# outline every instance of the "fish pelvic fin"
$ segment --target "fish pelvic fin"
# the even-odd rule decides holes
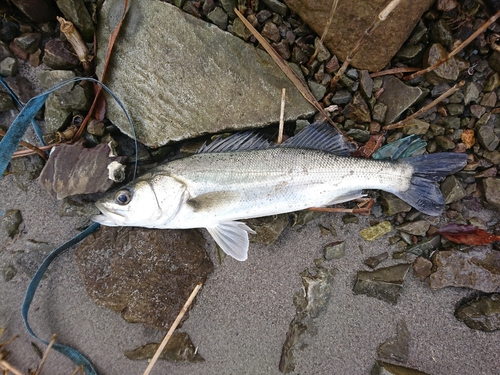
[[[398,197],[425,214],[433,216],[437,216],[441,214],[445,206],[445,201],[440,189],[438,182],[442,181],[445,177],[462,169],[467,163],[467,154],[443,152],[434,154],[416,156],[405,159],[404,162],[410,164],[413,168],[413,174],[410,181],[410,186],[406,191],[400,192],[392,192]]]
[[[245,261],[248,256],[249,241],[248,234],[256,234],[253,230],[245,224],[241,222],[232,221],[230,222],[220,223],[215,226],[206,228],[211,235],[224,252],[239,261]]]

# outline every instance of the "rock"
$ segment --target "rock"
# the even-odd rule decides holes
[[[431,252],[435,249],[437,249],[440,244],[441,238],[440,236],[432,236],[434,237],[426,238],[417,244],[406,247],[405,252],[419,256],[428,257]]]
[[[158,359],[162,360],[166,360],[174,362],[203,362],[204,358],[198,353],[189,336],[186,332],[180,332],[174,331]],[[132,360],[151,360],[160,345],[159,343],[150,343],[132,350],[125,351],[124,353],[126,357]]]
[[[262,36],[266,37],[267,38],[273,42],[277,42],[280,41],[281,37],[278,28],[273,22],[270,21],[265,23],[263,27],[261,32]]]
[[[487,93],[496,90],[500,85],[500,76],[497,72],[489,77],[484,87],[483,91]]]
[[[48,97],[45,103],[44,120],[45,118],[45,132],[49,134],[54,133],[69,124],[72,114],[72,110],[63,109],[60,104],[59,99],[56,93],[51,93]]]
[[[353,214],[345,214],[344,216],[343,214],[342,220],[344,224],[358,224],[359,222],[359,217]]]
[[[314,48],[318,50],[318,54],[317,54],[316,58],[319,62],[323,62],[328,60],[332,57],[330,52],[321,41],[319,37],[316,37],[314,43]]]
[[[360,80],[359,78],[360,88],[362,93],[366,98],[370,98],[372,97],[373,85],[373,80],[370,76],[368,71],[366,70],[360,70]]]
[[[400,3],[389,15],[382,25],[371,34],[361,46],[351,63],[353,67],[370,71],[379,71],[388,63],[408,38],[422,15],[431,5],[433,1],[427,0],[412,4]],[[379,0],[371,2],[340,0],[331,23],[336,26],[328,29],[324,42],[328,49],[342,61],[344,61],[365,31],[374,21],[378,14],[385,6],[387,2]],[[329,18],[332,3],[315,0],[284,0],[290,9],[309,25],[318,35],[322,35]],[[379,49],[372,46],[385,46]]]
[[[279,118],[279,105],[281,89],[286,87],[287,121],[314,113],[313,107],[307,102],[266,53],[201,20],[193,18],[169,4],[159,1],[131,2],[127,23],[122,28],[111,58],[113,69],[109,69],[104,81],[124,103],[132,117],[139,142],[156,147],[170,142],[198,136],[207,132],[214,133],[226,130],[265,126]],[[122,11],[115,1],[106,1],[101,12],[98,32],[97,71],[101,76],[109,35]],[[128,123],[122,111],[112,99],[107,101],[107,117],[126,134],[131,135]],[[235,19],[232,31],[236,33],[238,23]],[[148,48],[137,40],[147,41]],[[268,105],[276,100],[276,106]]]
[[[238,1],[236,0],[221,0],[220,3],[225,12],[226,12],[231,19],[234,19],[238,17],[236,15],[233,9],[238,7]]]
[[[32,278],[38,269],[40,265],[47,256],[55,247],[49,244],[32,240],[27,240],[25,243],[24,250],[17,253],[17,258],[15,264],[19,270],[21,270],[28,278]]]
[[[395,215],[395,214],[404,212],[408,212],[411,210],[411,206],[407,203],[390,193],[385,192],[381,191],[381,198],[380,203],[384,209],[384,213],[389,216]]]
[[[28,17],[35,22],[45,22],[54,21],[56,16],[56,8],[51,0],[12,0],[12,3]]]
[[[464,87],[464,104],[467,105],[478,100],[480,92],[479,88],[477,84],[473,82],[467,82]]]
[[[451,58],[432,71],[425,74],[426,81],[435,85],[446,82],[452,82],[457,80],[459,73],[459,69],[456,61],[454,57]],[[447,50],[440,43],[435,43],[425,51],[423,60],[424,64],[424,68],[426,68],[433,65],[440,60],[448,56]]]
[[[310,87],[311,92],[316,99],[316,100],[321,101],[324,96],[326,92],[326,87],[312,80],[309,80],[308,83],[309,89]]]
[[[488,59],[488,63],[491,68],[492,69],[496,72],[500,73],[500,52],[496,51],[493,51],[489,57]]]
[[[15,94],[20,101],[24,105],[33,97],[37,94],[36,93],[32,86],[30,82],[27,78],[18,75],[13,77],[5,77],[4,80]]]
[[[62,199],[71,195],[103,192],[109,189],[114,182],[109,177],[108,165],[114,161],[122,163],[126,157],[109,157],[110,149],[108,144],[100,144],[91,149],[83,148],[83,142],[78,142],[72,145],[66,144],[58,146],[52,151],[46,164],[40,175],[40,182],[55,199]]]
[[[0,92],[0,112],[3,112],[8,111],[15,108],[15,105],[13,100],[10,94],[2,92]],[[1,69],[0,67],[0,74],[2,74]],[[0,65],[1,67],[1,62]]]
[[[350,129],[350,130],[346,132],[346,136],[350,137],[356,141],[359,142],[363,143],[367,142],[370,138],[370,133],[368,130],[354,129]]]
[[[485,108],[479,105],[472,105],[471,104],[470,109],[472,116],[478,119],[483,116],[486,110]]]
[[[424,45],[420,44],[414,45],[410,44],[406,44],[396,53],[396,58],[407,64],[411,66],[421,63],[424,51]]]
[[[434,137],[434,140],[438,146],[442,148],[444,150],[451,150],[455,148],[455,143],[449,138],[445,136],[441,135]]]
[[[270,9],[271,11],[283,16],[286,16],[288,12],[288,7],[282,2],[278,0],[262,0],[262,3],[266,5],[266,7]]]
[[[290,59],[291,55],[289,44],[285,39],[284,39],[277,43],[272,43],[272,46],[281,57],[285,60],[286,60]]]
[[[345,255],[345,242],[343,241],[336,241],[338,242],[333,242],[325,246],[323,250],[324,252],[324,256],[325,260],[340,259],[344,257]]]
[[[442,119],[444,127],[448,129],[452,129],[456,130],[460,128],[461,124],[460,122],[460,118],[456,117],[446,117]]]
[[[97,303],[120,313],[126,321],[162,329],[169,328],[194,288],[200,282],[205,282],[208,275],[213,269],[213,265],[205,251],[205,240],[197,230],[155,230],[139,228],[113,227],[102,227],[99,231],[86,238],[75,253],[75,259],[84,278],[85,286],[90,297]]]
[[[489,332],[500,330],[500,294],[491,294],[493,295],[479,297],[459,307],[455,312],[455,317],[466,324],[469,328]]]
[[[424,220],[420,220],[418,221],[408,222],[397,227],[395,228],[397,229],[410,234],[418,236],[425,236],[430,226],[429,222]]]
[[[392,364],[377,360],[375,364],[370,373],[372,375],[430,375],[426,373],[415,369],[414,369]]]
[[[385,118],[385,123],[388,124],[393,122],[405,111],[416,102],[416,100],[422,95],[422,90],[417,87],[412,87],[405,84],[397,78],[392,76],[385,76],[383,80],[383,85],[384,91],[377,100],[387,106],[387,110]]]
[[[77,85],[71,89],[73,90],[60,93],[55,93],[58,99],[60,107],[64,110],[73,111],[86,111],[90,108],[91,102],[87,96],[84,87]]]
[[[383,268],[373,271],[358,271],[356,282],[353,289],[354,294],[365,294],[367,295],[395,305],[402,290],[404,279],[410,266],[409,264],[400,264]]]
[[[497,94],[494,92],[487,92],[489,93],[485,93],[480,103],[482,106],[491,108],[495,107],[497,100]]]
[[[452,175],[447,177],[441,184],[441,191],[445,199],[445,203],[448,204],[458,201],[465,197],[467,195],[465,190],[460,182],[457,177]]]
[[[350,119],[357,123],[365,123],[371,121],[370,112],[368,106],[362,96],[360,92],[356,92],[352,100],[345,108],[342,113],[349,119]]]
[[[369,267],[373,269],[377,267],[380,263],[387,259],[389,255],[388,252],[384,252],[380,254],[379,255],[370,257],[365,259],[363,263]]]
[[[447,12],[448,12],[456,8],[458,4],[456,0],[438,0],[436,3],[436,9],[440,11]]]
[[[449,116],[454,116],[463,115],[464,110],[464,106],[461,104],[448,104],[446,107],[446,108],[448,112]]]
[[[91,17],[84,3],[84,0],[56,0],[57,5],[63,14],[65,19],[73,23],[78,30],[85,41],[89,43],[93,41],[94,33],[94,25],[92,21]]]
[[[54,39],[50,39],[46,44],[44,50],[44,56],[42,60],[44,64],[51,68],[55,70],[66,70],[73,69],[77,68],[80,64],[79,59],[71,49],[71,47],[67,46],[64,42]]]
[[[500,211],[500,178],[489,177],[484,179],[483,182],[484,192],[486,201],[498,210]]]
[[[387,106],[382,103],[378,102],[374,105],[372,113],[373,120],[379,123],[384,123],[387,110]]]
[[[445,19],[441,18],[433,25],[429,33],[429,37],[432,42],[439,43],[447,48],[451,48],[454,41],[453,34],[451,29],[446,22]]]
[[[33,53],[38,49],[41,38],[41,34],[37,33],[25,33],[14,39],[14,41],[25,53],[29,54]]]
[[[65,70],[41,70],[38,74],[38,78],[43,89],[47,90],[60,83],[66,80],[72,79],[76,76],[73,71]],[[71,91],[73,85],[69,84],[61,87],[54,93],[59,93]]]
[[[429,128],[430,124],[424,121],[417,119],[413,119],[409,121],[408,121],[406,126],[402,129],[405,135],[409,135],[413,134],[422,135],[426,134]]]
[[[398,322],[396,332],[396,336],[390,338],[379,346],[377,350],[377,353],[380,359],[394,361],[402,363],[407,363],[409,356],[409,348],[410,332],[409,332],[405,321],[403,319]]]
[[[258,243],[271,244],[275,242],[285,228],[288,226],[289,222],[288,216],[286,213],[281,215],[277,215],[260,218],[251,219],[246,221],[246,224],[257,233],[254,235],[250,236],[250,242],[254,243]]]
[[[228,15],[219,7],[215,7],[207,16],[208,19],[216,25],[223,30],[227,30],[228,20]]]
[[[446,251],[436,251],[432,258],[433,266],[433,272],[430,276],[430,285],[431,289],[438,289],[449,286],[470,288],[488,293],[496,292],[500,285],[500,252],[496,251],[484,246],[477,246],[463,251],[454,250]]]
[[[485,125],[479,126],[476,131],[476,135],[478,140],[481,145],[489,151],[494,151],[500,142],[500,140],[495,131],[493,127],[486,124]]]
[[[19,36],[20,29],[19,24],[16,22],[12,22],[5,20],[4,19],[2,23],[0,26],[0,39],[5,42],[10,43],[18,34]]]
[[[4,266],[2,270],[3,277],[5,282],[9,282],[10,281],[14,278],[17,273],[17,269],[11,264],[8,264]]]
[[[17,236],[19,232],[19,227],[23,220],[22,216],[20,211],[16,209],[9,209],[4,212],[0,217],[0,221],[5,232],[8,237],[13,238]]]
[[[352,99],[352,95],[346,90],[340,90],[339,92],[338,90],[330,100],[332,104],[340,105],[344,105],[349,103]]]
[[[412,267],[414,274],[420,281],[424,281],[429,275],[430,277],[432,266],[432,262],[425,258],[421,257],[417,257],[413,263],[412,262]]]

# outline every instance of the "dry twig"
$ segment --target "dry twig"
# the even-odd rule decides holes
[[[281,144],[283,140],[284,122],[284,117],[285,99],[286,89],[284,88],[282,89],[281,104],[280,111],[279,130],[277,144]]]
[[[4,372],[4,373],[8,374],[9,371],[16,375],[23,375],[23,373],[15,368],[6,361],[4,360],[0,360],[0,370],[1,368]]]
[[[399,128],[403,127],[411,120],[419,116],[452,94],[465,84],[465,81],[461,81],[455,85],[437,98],[433,101],[405,119],[393,124],[385,126],[381,129],[390,130]]]
[[[327,207],[313,207],[306,209],[312,211],[324,212],[337,213],[348,213],[366,215],[370,215],[372,206],[374,205],[374,200],[371,198],[360,198],[359,201],[361,202],[358,206],[358,208],[350,209],[345,208]]]
[[[56,335],[54,334],[51,339],[46,349],[39,365],[34,375],[40,375],[46,360],[53,345],[56,339]]]
[[[148,366],[142,375],[148,375],[164,349],[170,338],[185,314],[202,286],[202,283],[198,283],[191,294],[181,310],[165,336],[150,362]]]
[[[496,13],[489,19],[468,38],[458,46],[444,58],[443,58],[438,61],[433,65],[427,68],[410,75],[403,78],[406,82],[427,73],[432,71],[447,61],[458,53],[469,44],[478,36],[482,33],[493,23],[500,17],[500,10]]]
[[[31,151],[29,154],[37,153],[39,155],[45,160],[47,159],[47,155],[42,151],[42,148],[37,147],[29,143],[22,140],[21,139],[20,144],[23,146],[31,150]],[[4,136],[7,134],[2,130],[0,128],[0,136]]]
[[[308,63],[310,66],[318,54],[319,50],[322,45],[324,40],[333,20],[334,15],[338,4],[338,0],[334,0],[332,4],[332,8],[331,8],[328,20],[319,42],[319,43],[315,51],[311,57]]]
[[[402,73],[415,72],[420,70],[420,68],[410,67],[400,67],[402,68],[397,68],[389,69],[373,73],[369,74],[371,78],[374,78],[387,75],[396,74]]]
[[[78,366],[80,367],[77,367],[73,373],[70,375],[75,375],[79,373],[82,373],[80,374],[85,375],[83,366]]]
[[[332,79],[330,83],[330,87],[334,88],[350,64],[352,60],[364,42],[383,21],[385,21],[388,16],[401,1],[402,0],[392,0],[378,15],[378,16],[371,25],[363,34],[358,41],[349,54],[346,58],[343,64]]]

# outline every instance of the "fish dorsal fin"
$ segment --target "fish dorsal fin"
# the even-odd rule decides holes
[[[243,132],[239,132],[226,138],[219,137],[209,144],[204,144],[197,153],[210,153],[249,150],[264,149],[270,147],[270,142],[259,135],[254,133],[254,131],[247,131]]]
[[[325,122],[317,121],[305,128],[293,137],[290,138],[280,145],[281,147],[302,148],[321,150],[326,151],[341,156],[348,156],[350,152],[349,147],[342,134],[333,126]]]
[[[220,223],[215,226],[206,228],[211,235],[224,252],[239,261],[245,261],[247,258],[249,243],[248,233],[254,234],[255,232],[245,224],[241,222],[232,221],[230,222]]]

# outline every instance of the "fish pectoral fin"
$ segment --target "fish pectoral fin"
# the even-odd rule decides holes
[[[236,203],[240,199],[241,195],[239,192],[231,191],[216,191],[197,196],[190,199],[186,202],[195,212],[206,211],[211,211],[223,207],[227,205],[232,205]]]
[[[206,228],[217,243],[225,253],[240,261],[245,261],[247,258],[249,243],[248,233],[254,234],[255,232],[245,224],[241,222],[232,221],[230,222],[220,223],[213,227],[208,227]]]
[[[346,202],[366,196],[366,194],[363,194],[361,190],[357,191],[352,191],[339,196],[338,196],[327,205],[332,205]]]

